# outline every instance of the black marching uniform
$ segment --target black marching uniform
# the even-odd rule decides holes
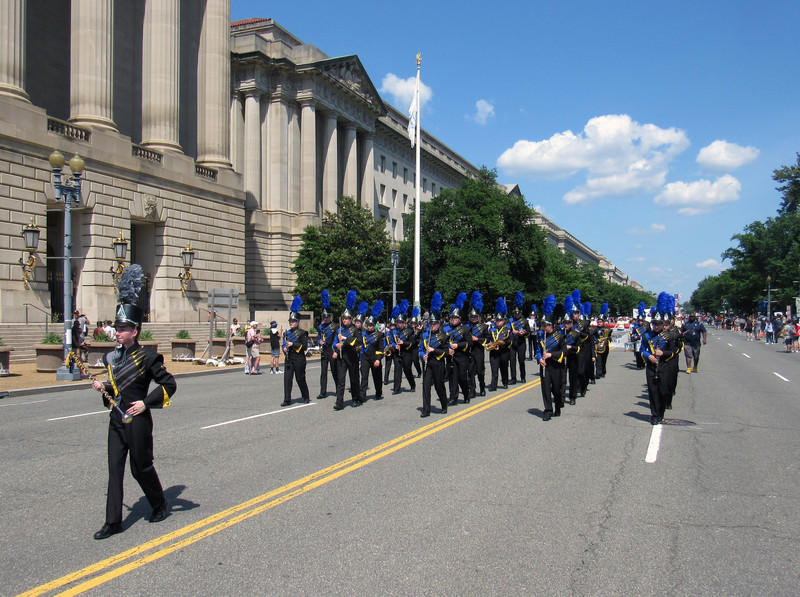
[[[566,353],[565,337],[561,332],[548,333],[540,329],[536,334],[536,359],[539,364],[544,411],[543,420],[550,420],[551,416],[560,416],[561,409],[564,405],[564,384]],[[547,353],[551,355],[545,359],[543,356]]]
[[[520,383],[526,383],[525,357],[526,351],[526,339],[530,332],[526,319],[522,317],[520,312],[515,317],[509,321],[509,325],[511,333],[510,360],[510,383],[514,385],[517,381],[517,365],[518,363],[520,376],[519,379]]]
[[[583,362],[580,355],[582,348],[580,341],[581,333],[580,327],[573,323],[572,328],[568,330],[564,329],[562,333],[565,335],[566,354],[567,356],[566,361],[567,374],[563,383],[569,382],[569,402],[574,405],[577,398],[580,392],[581,384],[581,366]]]
[[[375,390],[375,400],[382,400],[383,396],[382,369],[385,345],[384,334],[376,329],[370,332],[364,329],[361,334],[361,352],[360,371],[361,375],[360,390],[360,399],[365,401],[368,390],[370,371],[372,376]]]
[[[495,343],[496,348],[489,351],[490,355],[489,357],[491,372],[490,391],[496,391],[498,380],[498,374],[502,381],[503,387],[506,390],[508,386],[508,372],[510,356],[510,330],[507,324],[498,327],[496,323],[492,323],[489,327],[489,343]]]
[[[414,331],[407,324],[402,328],[398,325],[394,332],[394,340],[396,348],[394,352],[395,366],[393,394],[397,394],[401,392],[402,378],[404,374],[409,384],[410,391],[414,392],[416,388],[416,383],[412,371],[412,364],[414,363],[416,342]]]
[[[677,354],[677,349],[670,341],[669,332],[657,332],[650,330],[643,335],[640,351],[646,363],[646,376],[651,415],[651,424],[657,424],[662,421],[666,407],[671,398],[670,389],[670,362]],[[648,359],[651,355],[655,356],[655,350],[662,350],[662,355],[658,357],[658,362],[654,364]]]
[[[109,381],[103,384],[106,392],[115,397],[122,411],[127,411],[135,401],[143,401],[147,409],[133,417],[130,423],[124,424],[118,409],[112,409],[109,420],[108,443],[108,464],[109,476],[106,511],[106,524],[119,526],[122,520],[124,467],[126,459],[129,454],[131,475],[139,484],[154,512],[162,511],[166,514],[167,501],[153,463],[153,423],[151,410],[169,406],[177,387],[174,377],[165,369],[163,356],[141,346],[135,341],[129,350],[120,345],[115,351],[105,355],[104,360],[109,376]],[[151,381],[158,385],[152,391],[148,391]]]
[[[319,335],[318,339],[320,347],[320,353],[321,357],[320,364],[320,389],[317,399],[321,399],[327,397],[328,377],[329,366],[335,387],[337,376],[338,359],[333,359],[333,345],[336,335],[334,325],[330,322],[319,324]]]
[[[448,400],[444,380],[444,357],[448,350],[449,337],[440,329],[435,332],[429,332],[425,334],[419,347],[419,353],[425,362],[422,391],[423,407],[421,416],[426,417],[430,415],[431,403],[431,391],[434,386],[440,402],[442,414],[447,413]],[[428,348],[432,349],[429,353]]]
[[[283,337],[283,351],[285,355],[284,376],[284,400],[281,406],[287,406],[291,404],[291,395],[294,381],[296,379],[303,403],[310,403],[308,386],[306,380],[306,354],[308,343],[308,332],[298,327],[284,332]]]
[[[348,376],[350,383],[350,390],[353,407],[361,406],[361,401],[359,395],[360,391],[359,372],[359,331],[352,322],[349,326],[340,325],[337,331],[337,344],[341,344],[338,354],[339,363],[337,374],[337,392],[335,409],[340,411],[343,407],[344,394]]]
[[[470,379],[470,390],[473,397],[476,395],[485,396],[485,345],[487,341],[489,326],[481,321],[474,323],[469,323],[472,340]]]
[[[610,339],[613,331],[604,326],[604,322],[601,319],[600,326],[593,333],[596,358],[595,365],[596,378],[604,378],[606,374],[606,365],[608,357],[610,345]]]
[[[449,329],[447,335],[451,344],[455,344],[456,348],[449,347],[452,352],[452,365],[449,406],[457,405],[459,387],[462,393],[465,403],[469,403],[471,396],[469,377],[471,365],[471,348],[472,344],[470,327],[462,323]]]

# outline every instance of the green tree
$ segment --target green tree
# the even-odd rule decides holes
[[[475,289],[482,291],[487,310],[491,310],[497,297],[502,295],[508,300],[518,291],[535,291],[543,286],[544,254],[545,238],[540,228],[531,223],[532,212],[522,197],[512,197],[496,184],[496,171],[484,167],[477,178],[464,180],[460,187],[445,190],[421,206],[421,233],[420,292],[426,305],[434,291],[441,291],[446,301],[453,301],[460,291],[471,293]],[[405,239],[400,245],[401,274],[399,278],[407,297],[411,297],[413,289],[413,251],[414,225],[413,218],[407,218],[405,224]]]
[[[326,290],[330,291],[332,308],[338,311],[344,308],[345,295],[350,288],[358,291],[359,301],[364,300],[372,305],[388,289],[390,282],[390,246],[383,219],[375,219],[369,210],[358,205],[353,198],[344,196],[337,201],[337,213],[326,212],[321,225],[307,227],[302,237],[302,244],[292,270],[298,279],[293,293],[303,297],[304,307],[317,313],[321,312],[321,291]]]

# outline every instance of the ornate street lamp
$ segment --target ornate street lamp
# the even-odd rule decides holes
[[[123,235],[122,231],[120,231],[119,236],[112,243],[117,264],[116,267],[112,264],[110,270],[113,280],[115,287],[118,283],[125,268],[124,262],[127,254],[128,244]]]
[[[187,247],[181,251],[181,255],[183,263],[184,273],[179,273],[179,279],[181,282],[181,289],[184,296],[189,283],[192,279],[191,268],[192,268],[195,255],[195,251],[191,248],[190,243],[187,243]]]
[[[37,261],[35,255],[37,249],[40,236],[40,229],[34,223],[34,218],[31,216],[29,225],[23,228],[22,233],[25,244],[25,250],[28,254],[27,260],[24,260],[25,254],[18,260],[23,269],[23,281],[25,288],[29,288],[29,281],[32,277],[34,268],[36,267]]]
[[[72,226],[71,217],[71,211],[73,207],[78,207],[81,202],[81,179],[85,165],[83,160],[77,153],[69,162],[69,167],[72,175],[62,182],[62,170],[65,163],[65,157],[56,149],[49,155],[49,161],[52,171],[56,202],[64,201],[64,252],[63,256],[64,264],[63,270],[64,324],[64,359],[66,364],[72,344],[71,332],[72,324],[71,314],[72,304],[71,248],[72,250],[71,231]],[[65,363],[57,371],[57,380],[80,380],[81,375],[79,370],[69,370]]]

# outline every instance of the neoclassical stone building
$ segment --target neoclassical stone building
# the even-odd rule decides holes
[[[205,321],[206,294],[210,288],[234,288],[240,292],[240,313],[286,308],[294,281],[290,269],[305,226],[319,223],[325,210],[334,210],[337,196],[351,195],[385,221],[390,238],[402,240],[403,218],[412,212],[414,197],[414,156],[406,135],[407,117],[383,102],[357,56],[332,58],[299,40],[267,18],[230,23],[230,0],[127,0],[0,0],[0,322],[23,322],[26,308],[59,314],[63,311],[63,205],[55,200],[48,154],[58,148],[68,159],[77,153],[86,161],[82,204],[72,211],[72,271],[75,304],[94,321],[112,316],[115,299],[111,268],[115,264],[112,243],[121,233],[129,247],[126,263],[141,263],[148,277],[145,297],[151,321]],[[423,132],[423,200],[475,173],[476,168],[432,136]],[[31,219],[42,232],[29,285],[24,286],[19,258],[25,255],[21,230]],[[190,243],[195,255],[191,281],[183,292],[179,275],[183,272],[181,250]]]

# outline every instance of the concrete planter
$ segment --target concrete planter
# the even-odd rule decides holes
[[[14,349],[9,346],[0,346],[0,376],[5,376],[10,374],[10,354]]]
[[[237,336],[232,338],[231,353],[230,357],[236,356],[244,358],[246,355],[246,345],[245,347],[246,338]]]
[[[188,339],[171,339],[171,357],[173,361],[178,361],[194,359],[196,351],[196,340]]]
[[[227,338],[212,338],[212,348],[211,353],[212,357],[218,358],[222,356],[224,352],[227,342]],[[233,344],[232,347],[233,350]]]
[[[64,349],[62,345],[58,344],[35,344],[33,347],[36,353],[36,368],[37,372],[41,372],[54,373],[64,364]]]
[[[158,341],[139,341],[139,344],[143,347],[145,347],[157,353],[158,351]]]
[[[88,342],[88,352],[87,363],[90,368],[105,368],[104,359],[105,355],[113,351],[118,346],[118,342]]]

